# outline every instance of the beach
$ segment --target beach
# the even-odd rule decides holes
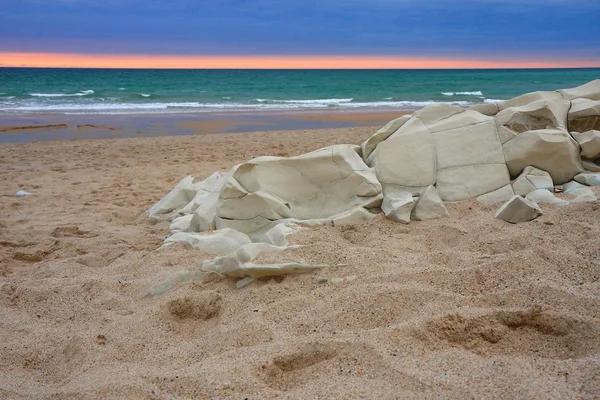
[[[178,245],[158,250],[169,230],[168,223],[149,224],[146,211],[188,174],[203,178],[260,155],[295,156],[332,144],[361,143],[394,116],[389,114],[344,117],[332,113],[285,117],[272,123],[224,118],[156,117],[156,125],[122,124],[117,117],[96,116],[87,122],[63,116],[41,117],[36,121],[2,119],[4,143],[0,145],[0,244],[0,376],[0,398],[104,399],[109,398],[281,399],[542,398],[596,398],[600,397],[600,207],[598,202],[573,204],[566,207],[544,206],[544,215],[528,223],[513,225],[494,218],[497,206],[485,207],[473,200],[447,204],[450,218],[402,224],[380,217],[355,226],[304,228],[289,238],[301,248],[261,256],[260,262],[296,261],[330,265],[322,271],[260,280],[240,290],[232,278],[213,276],[200,283],[182,285],[161,296],[145,296],[147,289],[177,271],[195,268],[210,255]],[[161,136],[175,126],[181,127],[181,135]],[[18,129],[31,123],[59,127]],[[14,197],[18,189],[33,193],[24,197]],[[28,143],[15,143],[25,135]]]

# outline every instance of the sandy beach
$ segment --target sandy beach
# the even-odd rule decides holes
[[[188,174],[204,177],[260,155],[293,156],[336,143],[361,143],[392,117],[384,114],[379,122],[372,116],[344,127],[323,127],[323,117],[314,128],[242,133],[207,133],[202,122],[191,128],[200,134],[154,137],[137,128],[119,138],[64,140],[0,144],[0,346],[0,397],[8,399],[191,399],[404,399],[443,398],[600,399],[600,203],[583,203],[562,207],[545,205],[542,217],[516,226],[493,218],[497,207],[485,207],[472,200],[448,204],[449,218],[402,225],[380,217],[359,226],[304,228],[290,239],[306,247],[261,257],[265,261],[291,260],[332,266],[319,272],[261,280],[238,290],[233,279],[213,276],[201,284],[183,285],[162,296],[143,297],[147,289],[178,270],[194,268],[209,255],[177,245],[156,251],[169,231],[168,223],[148,224],[145,212]],[[98,117],[98,121],[44,121],[95,132],[92,126],[116,127]],[[5,120],[3,136],[22,135],[14,129],[28,124]],[[231,127],[214,122],[212,132],[224,132]],[[40,129],[39,136],[52,139],[54,129]],[[30,196],[15,198],[17,190],[32,192]],[[189,122],[173,119],[167,126]],[[351,277],[337,284],[330,279]]]

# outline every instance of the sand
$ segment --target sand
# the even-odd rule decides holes
[[[471,200],[448,205],[450,218],[402,225],[380,217],[362,226],[304,229],[291,238],[293,242],[308,246],[289,252],[262,256],[263,261],[290,260],[333,265],[320,272],[261,280],[239,291],[233,279],[212,276],[201,284],[186,284],[162,296],[144,297],[146,289],[176,271],[197,266],[208,255],[179,246],[156,251],[169,230],[166,223],[149,226],[144,212],[190,173],[203,177],[258,155],[296,155],[333,143],[360,143],[378,127],[357,127],[340,129],[120,139],[56,141],[0,145],[0,377],[0,398],[104,399],[108,398],[305,399],[515,398],[528,399],[600,398],[600,203],[585,203],[562,208],[544,206],[544,215],[530,223],[511,225],[493,218],[496,207],[484,207]],[[21,188],[34,194],[20,199],[13,195]],[[337,284],[332,278],[349,278]]]

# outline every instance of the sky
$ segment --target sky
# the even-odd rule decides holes
[[[346,66],[411,68],[513,66],[600,66],[600,0],[209,0],[0,0],[0,65],[63,66],[154,66],[168,68],[179,67],[298,67],[309,68]]]

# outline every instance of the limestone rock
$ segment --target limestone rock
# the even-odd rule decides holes
[[[571,195],[575,197],[574,199],[570,201],[570,203],[593,202],[597,201],[598,200],[596,196],[589,187],[583,187],[571,191],[570,194]]]
[[[405,190],[415,195],[419,193],[428,186],[435,184],[436,174],[436,158],[432,135],[420,118],[412,117],[384,142],[380,143],[368,158],[367,164],[374,168],[377,178],[382,185],[385,194],[392,191]]]
[[[503,147],[507,166],[511,175],[516,176],[520,174],[526,166],[532,166],[548,172],[555,184],[561,184],[567,182],[583,170],[579,155],[579,147],[577,143],[564,129],[540,129],[521,133],[505,143]]]
[[[221,255],[230,253],[236,250],[245,244],[251,243],[250,239],[247,235],[232,229],[222,229],[208,234],[204,233],[177,232],[169,237],[164,241],[163,248],[178,242],[182,242],[191,248],[195,248],[204,252],[215,255]]]
[[[539,100],[525,105],[507,108],[499,112],[496,116],[495,121],[497,126],[500,139],[503,144],[513,139],[518,135],[528,131],[532,131],[553,129],[566,130],[567,117],[571,102],[562,100]]]
[[[514,194],[524,196],[535,190],[542,189],[546,189],[550,191],[554,191],[554,185],[550,174],[546,172],[531,166],[527,166],[513,184]]]
[[[570,195],[575,195],[573,194],[576,190],[586,188],[585,186],[575,181],[570,181],[563,185],[563,192]]]
[[[500,111],[510,108],[523,106],[540,100],[550,101],[557,100],[563,100],[563,97],[556,91],[537,91],[524,94],[514,98],[498,103],[498,107]]]
[[[586,99],[574,99],[572,103],[571,109],[569,110],[568,117],[569,128],[571,131],[582,132],[593,130],[600,130],[600,101],[594,101]]]
[[[575,88],[567,89],[561,89],[556,92],[560,93],[565,100],[572,100],[578,98],[585,98],[593,100],[600,100],[600,78],[582,85]]]
[[[526,199],[518,195],[515,195],[498,210],[495,216],[497,218],[513,224],[530,221],[540,216],[542,212],[538,205],[534,202]]]
[[[192,200],[196,194],[200,184],[194,184],[194,176],[187,176],[176,185],[177,186],[158,202],[149,209],[148,213],[150,216],[155,215],[165,214],[175,210],[184,206]]]
[[[600,165],[594,162],[587,160],[582,160],[582,166],[584,170],[592,172],[600,172]],[[600,159],[597,160],[600,162]]]
[[[566,205],[570,203],[565,200],[556,197],[553,193],[546,189],[538,189],[528,193],[525,197],[526,199],[536,203],[544,203],[556,205]]]
[[[385,140],[395,132],[405,123],[411,118],[411,115],[404,115],[400,117],[389,122],[383,127],[380,129],[367,140],[361,144],[361,151],[363,159],[366,162],[368,158],[375,149],[379,143]]]
[[[574,177],[575,181],[582,184],[589,186],[600,186],[600,173],[581,173]]]
[[[477,196],[497,189],[509,183],[510,178],[506,166],[501,144],[497,134],[494,119],[475,111],[448,105],[431,105],[418,111],[392,135],[375,149],[366,162],[375,169],[377,177],[382,184],[385,195],[400,190],[404,190],[416,195],[428,186],[435,184],[443,200],[455,201]]]
[[[469,110],[475,111],[487,116],[495,116],[500,110],[498,106],[498,103],[481,103],[470,107]]]
[[[194,214],[189,214],[177,218],[173,220],[170,226],[170,233],[183,232],[196,232],[200,231],[199,228],[197,218]]]
[[[600,158],[600,130],[590,130],[582,133],[576,132],[571,132],[573,138],[577,141],[581,148],[581,156],[589,160],[595,160]]]
[[[483,205],[487,206],[495,204],[506,201],[513,197],[515,193],[514,193],[512,185],[505,185],[499,189],[479,196],[477,198],[477,202]]]
[[[412,219],[420,221],[448,217],[449,214],[442,200],[434,186],[428,186],[421,194],[415,204],[411,215]]]
[[[385,196],[381,207],[386,217],[397,222],[406,223],[410,222],[411,213],[414,205],[414,201],[411,194],[408,192],[394,192],[396,193],[391,193]]]
[[[316,219],[327,219],[341,214],[366,215],[359,209],[380,207],[382,199],[381,186],[371,168],[367,167],[358,153],[358,146],[348,145],[336,145],[291,158],[273,157],[260,157],[235,167],[228,176],[221,190],[217,207],[216,228],[221,229],[227,227],[249,234],[268,225],[273,221],[289,218],[301,220]]]

